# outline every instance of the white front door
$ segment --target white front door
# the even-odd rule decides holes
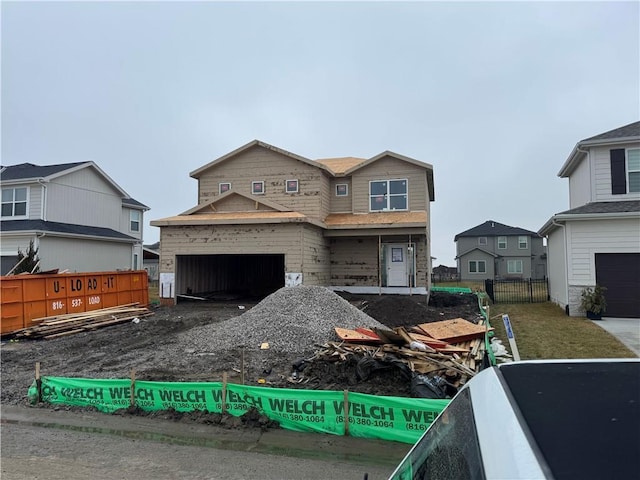
[[[386,257],[387,279],[387,286],[392,287],[404,287],[408,286],[408,270],[407,245],[399,244],[389,244],[387,247]]]

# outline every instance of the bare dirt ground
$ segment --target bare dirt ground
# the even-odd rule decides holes
[[[266,381],[266,386],[292,388],[343,390],[378,395],[411,396],[410,381],[392,368],[376,370],[364,380],[355,374],[355,365],[351,362],[307,361],[300,377],[292,383],[292,364],[312,357],[318,345],[304,345],[303,354],[278,351],[264,352],[265,356],[257,359],[257,353],[239,348],[217,353],[198,354],[188,349],[182,350],[178,339],[181,334],[195,328],[229,320],[251,310],[258,303],[184,302],[171,307],[159,307],[153,310],[154,314],[135,323],[131,322],[50,340],[21,340],[17,342],[2,341],[1,360],[2,386],[0,400],[2,404],[27,405],[26,393],[34,378],[34,363],[41,362],[41,375],[95,378],[128,378],[134,368],[137,379],[163,381],[221,381],[223,371],[229,373],[229,382],[259,385],[259,379]],[[428,305],[424,296],[388,296],[339,294],[342,298],[369,316],[390,328],[461,317],[474,322],[480,319],[477,298],[472,294],[453,294],[434,292]],[[229,419],[201,412],[193,420],[203,423],[231,422],[235,428],[241,425],[266,427],[263,418]],[[155,412],[159,416],[181,416],[185,414]]]

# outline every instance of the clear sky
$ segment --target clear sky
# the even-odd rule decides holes
[[[148,244],[159,240],[159,228],[149,226],[149,221],[181,213],[197,203],[197,183],[188,173],[256,138],[310,159],[350,156],[370,158],[387,149],[434,165],[436,199],[432,204],[431,234],[434,265],[456,266],[454,235],[489,220],[536,231],[555,213],[568,209],[568,181],[556,176],[577,141],[640,120],[640,2],[232,2],[1,2],[1,142],[2,166],[27,162],[42,165],[92,160],[134,198],[151,208],[145,215],[144,242]]]

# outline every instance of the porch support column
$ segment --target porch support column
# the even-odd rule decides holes
[[[382,262],[381,241],[381,235],[378,235],[378,258],[379,288],[379,295],[381,295],[381,289],[382,287],[381,283],[382,271],[381,273],[382,267]]]
[[[411,238],[411,234],[409,234],[408,252],[411,252],[410,259],[410,275],[408,279],[409,281],[409,294],[411,297],[412,293],[412,286],[413,280],[415,276],[414,267],[414,263],[415,253],[412,248]]]

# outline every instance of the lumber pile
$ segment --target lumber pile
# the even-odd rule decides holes
[[[137,302],[130,304],[85,312],[81,312],[33,319],[32,321],[35,325],[22,329],[15,333],[15,338],[44,339],[51,339],[96,329],[145,317],[154,314],[150,310],[144,307],[139,307]]]
[[[368,358],[387,364],[403,364],[414,374],[426,375],[431,377],[439,376],[459,386],[465,383],[481,369],[485,351],[485,336],[488,330],[483,319],[477,325],[462,318],[416,325],[412,327],[398,327],[390,330],[358,328],[354,330],[336,328],[336,333],[341,341],[325,343],[316,353],[315,358],[326,361],[346,361],[352,359]]]

